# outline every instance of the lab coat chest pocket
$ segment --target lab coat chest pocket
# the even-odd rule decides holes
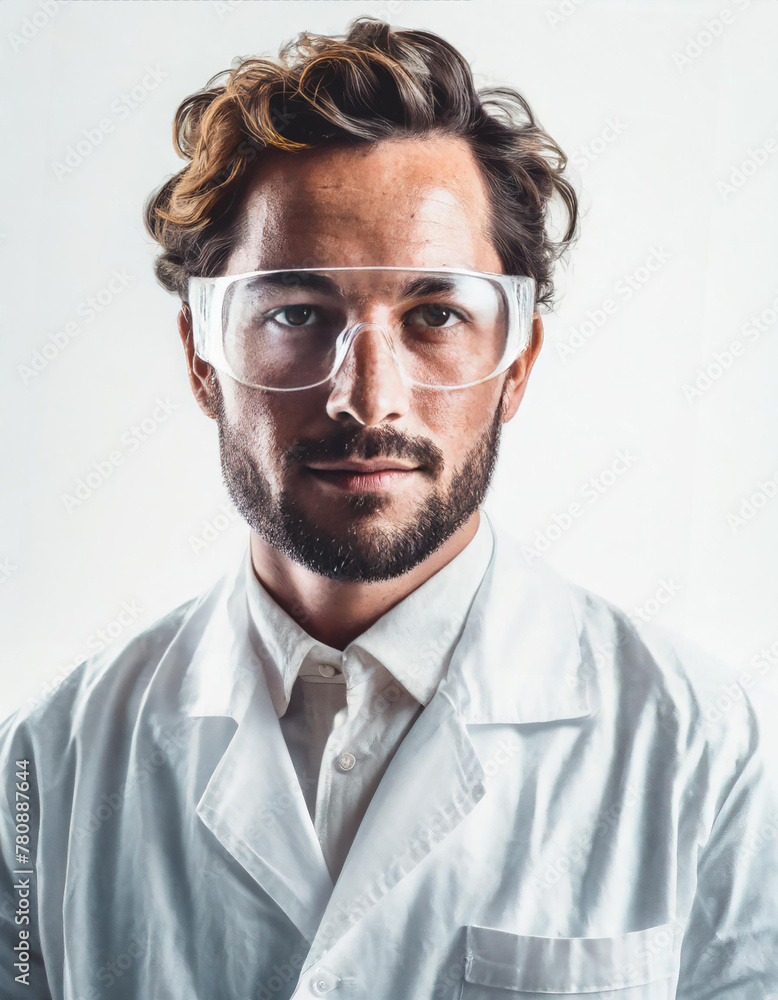
[[[672,928],[669,924],[611,937],[554,938],[520,935],[494,928],[471,925],[467,927],[464,982],[460,1000],[507,1000],[513,993],[527,997],[546,998],[551,994],[583,997],[588,1000],[669,1000],[673,996],[675,965]]]

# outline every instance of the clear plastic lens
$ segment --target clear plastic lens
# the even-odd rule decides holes
[[[196,346],[199,354],[247,385],[285,390],[318,385],[334,375],[357,336],[377,336],[405,376],[414,383],[438,387],[460,387],[483,380],[509,364],[527,344],[534,302],[534,283],[528,278],[496,278],[471,272],[389,268],[337,268],[264,272],[233,278],[191,279]]]

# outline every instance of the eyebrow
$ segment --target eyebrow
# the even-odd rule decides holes
[[[320,273],[288,270],[267,275],[259,275],[252,279],[263,287],[284,290],[292,288],[307,288],[330,294],[341,298],[345,296],[337,282],[330,277]],[[447,276],[430,274],[411,278],[403,284],[400,293],[400,298],[411,298],[450,292],[456,290],[457,284],[455,280]]]
[[[422,297],[428,295],[450,292],[456,289],[456,281],[446,276],[440,275],[425,275],[417,278],[413,278],[404,284],[402,291],[402,298]]]
[[[290,271],[277,272],[267,275],[259,275],[251,280],[264,287],[286,290],[298,287],[308,288],[336,295],[342,296],[341,290],[334,280],[324,275],[313,272]]]

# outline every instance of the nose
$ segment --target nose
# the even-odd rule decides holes
[[[358,329],[339,368],[333,378],[331,391],[327,401],[327,413],[333,419],[342,422],[354,420],[365,426],[375,426],[386,420],[396,420],[405,415],[409,407],[409,394],[407,385],[393,355],[390,341],[383,327],[365,323]]]

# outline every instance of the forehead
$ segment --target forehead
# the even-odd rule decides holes
[[[438,136],[386,141],[368,145],[329,145],[297,153],[267,151],[244,193],[240,209],[242,232],[229,258],[226,274],[265,268],[383,265],[425,267],[458,266],[477,270],[502,271],[501,263],[488,235],[490,208],[486,188],[478,164],[464,139]]]

